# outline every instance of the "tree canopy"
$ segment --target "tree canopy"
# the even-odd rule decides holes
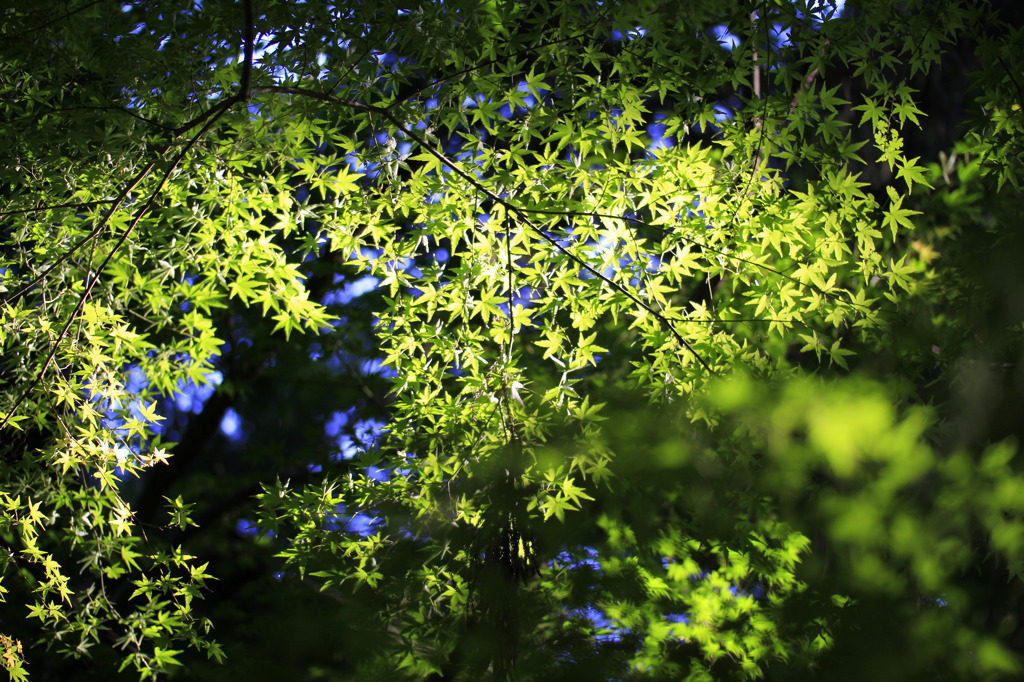
[[[1024,469],[1019,452],[1024,281],[1020,274],[1024,131],[1021,12],[1012,1],[748,0],[440,0],[352,2],[44,1],[6,6],[0,17],[0,523],[0,661],[13,680],[157,679],[463,680],[1016,679],[1024,649]]]

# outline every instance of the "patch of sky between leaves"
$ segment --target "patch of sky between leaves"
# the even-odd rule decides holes
[[[332,441],[335,447],[335,453],[332,458],[336,460],[350,460],[356,458],[363,452],[374,448],[379,439],[385,434],[387,424],[377,419],[365,419],[356,421],[350,429],[348,427],[355,415],[355,407],[344,411],[337,411],[331,414],[324,426],[325,435]],[[366,471],[372,477],[380,477],[383,470]]]
[[[710,36],[720,44],[726,50],[731,51],[740,45],[742,41],[738,36],[731,32],[729,27],[723,23],[712,27],[710,30]],[[791,28],[782,24],[776,23],[772,25],[771,35],[772,41],[775,48],[782,48],[789,47],[793,44],[790,38],[791,34]]]
[[[223,374],[217,370],[212,370],[204,375],[205,382],[189,380],[180,383],[171,399],[176,412],[198,414],[219,385],[223,384]],[[236,441],[242,438],[241,419],[235,410],[228,408],[220,425],[220,431],[228,440]],[[142,369],[136,367],[132,367],[127,370],[125,380],[125,391],[130,395],[140,395],[150,383]],[[104,418],[104,425],[116,431],[124,420],[116,414],[120,405],[109,405]],[[134,399],[127,405],[129,416],[138,419],[143,419],[140,399]],[[158,422],[150,424],[149,428],[155,435],[163,435],[165,425]],[[97,395],[92,395],[93,400],[97,399]]]
[[[344,285],[339,289],[335,289],[326,294],[323,299],[323,305],[346,305],[350,303],[355,299],[367,293],[374,291],[379,285],[381,281],[379,278],[369,275],[365,275],[353,281],[346,281]]]
[[[104,427],[117,435],[125,435],[128,418],[142,422],[149,421],[143,410],[146,406],[140,397],[131,397],[125,402],[106,399],[97,391],[87,387],[84,394],[95,403],[102,416],[101,420]],[[181,383],[171,400],[177,412],[197,414],[224,378],[219,371],[212,371],[205,375],[206,383],[197,383],[191,380]],[[138,366],[131,366],[125,369],[123,389],[128,396],[142,396],[150,384],[148,377]],[[242,436],[238,414],[229,408],[220,427],[222,433],[231,440],[239,440]],[[140,446],[118,442],[112,445],[115,456],[121,464],[140,457]],[[172,439],[176,437],[174,433],[168,434],[166,422],[149,422],[148,429],[156,437],[170,435]],[[125,471],[119,467],[118,476],[125,476]]]

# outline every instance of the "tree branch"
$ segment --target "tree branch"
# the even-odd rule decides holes
[[[75,203],[68,203],[52,205],[48,205],[31,208],[6,210],[7,211],[0,211],[0,217],[22,214],[69,208],[90,208],[101,205],[114,203],[117,199],[109,199],[105,200],[99,200],[87,202]]]
[[[243,0],[244,24],[244,58],[239,90],[239,95],[243,101],[248,101],[250,94],[254,49],[255,32],[253,0]]]

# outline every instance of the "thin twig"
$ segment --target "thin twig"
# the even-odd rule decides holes
[[[174,127],[159,122],[136,113],[125,107],[117,104],[103,105],[83,105],[64,107],[51,107],[37,99],[33,99],[32,101],[47,109],[43,112],[36,112],[30,115],[7,120],[6,124],[14,124],[29,120],[38,120],[41,114],[60,114],[73,111],[111,111],[125,114],[149,125],[168,131],[172,131]]]
[[[734,261],[755,267],[769,273],[779,276],[802,286],[807,286],[825,296],[830,296],[828,292],[811,282],[804,282],[784,272],[770,266],[730,253],[725,250],[716,248],[688,234],[685,239],[708,251]],[[523,212],[534,214],[562,216],[585,217],[614,220],[631,223],[635,225],[665,233],[670,232],[669,228],[651,224],[635,217],[584,211],[574,211],[532,208],[521,208]],[[806,265],[798,260],[797,265]]]
[[[37,212],[67,208],[89,208],[110,203],[114,203],[117,199],[106,199],[87,202],[77,203],[69,203],[41,206],[33,208],[17,209],[4,211],[0,211],[0,217]]]

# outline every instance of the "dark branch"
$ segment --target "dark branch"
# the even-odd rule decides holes
[[[239,90],[239,95],[244,102],[250,98],[250,92],[253,62],[255,34],[253,0],[243,0],[244,20],[244,59]]]
[[[77,209],[80,208],[91,208],[96,206],[108,204],[116,202],[116,199],[108,199],[106,200],[98,200],[89,202],[75,203],[68,203],[52,205],[48,205],[31,208],[7,210],[8,211],[0,211],[0,217],[22,214],[69,208]]]

